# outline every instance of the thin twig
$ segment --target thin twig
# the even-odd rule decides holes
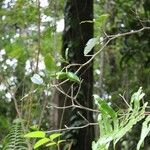
[[[124,101],[129,108],[131,108],[131,107],[126,100],[123,95],[119,94],[119,95]]]
[[[149,30],[150,28],[150,27],[144,27],[138,30],[132,30],[128,32],[124,33],[119,33],[115,35],[110,35],[104,34],[106,35],[106,39],[108,39],[106,43],[104,43],[104,44],[100,49],[99,51],[98,51],[94,54],[92,56],[88,61],[83,64],[79,65],[81,64],[75,64],[76,65],[80,66],[75,73],[76,74],[85,66],[89,64],[103,49],[113,40],[120,37],[124,37],[123,36],[135,34],[143,31],[144,30]],[[59,86],[67,82],[68,81],[70,80],[67,79],[58,84],[54,85],[51,86]],[[74,64],[71,64],[69,66],[70,69],[71,65],[75,66],[74,65]]]
[[[37,24],[38,30],[38,49],[36,63],[36,68],[35,72],[37,73],[38,71],[39,57],[41,49],[41,14],[40,7],[41,9],[40,4],[40,0],[37,0],[38,12],[38,20]]]
[[[73,105],[72,105],[61,107],[55,105],[47,106],[45,107],[49,108],[53,108],[51,107],[58,109],[68,109],[73,107],[86,110],[93,112],[100,113],[100,111],[88,108],[89,107],[85,107],[81,105],[81,106],[75,104]]]
[[[89,126],[94,126],[99,124],[97,123],[89,123],[87,124],[82,126],[74,127],[68,127],[61,129],[52,130],[48,131],[45,131],[45,133],[50,133],[57,132],[61,132],[69,130],[76,130],[85,128]]]

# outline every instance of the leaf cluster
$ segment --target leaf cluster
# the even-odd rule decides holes
[[[150,116],[145,116],[145,109],[147,105],[147,103],[144,103],[142,107],[140,107],[140,102],[145,94],[143,93],[141,87],[137,92],[132,95],[131,100],[129,107],[125,112],[126,113],[120,114],[119,110],[117,113],[105,100],[104,100],[96,96],[95,95],[95,99],[98,103],[99,109],[101,112],[101,114],[99,114],[98,121],[99,126],[100,130],[100,136],[97,142],[93,142],[92,148],[94,149],[92,150],[108,150],[111,142],[113,142],[114,150],[118,141],[123,137],[129,132],[131,131],[135,124],[136,124],[143,119],[145,120],[143,123],[141,132],[141,136],[136,149],[139,150],[144,141],[144,140],[150,131],[150,124],[149,126],[150,120]]]
[[[34,132],[30,132],[23,136],[26,138],[36,138],[40,139],[38,140],[37,141],[34,145],[34,149],[36,149],[43,145],[45,145],[47,147],[56,146],[57,144],[57,147],[60,143],[64,142],[64,140],[60,140],[56,141],[56,139],[60,137],[62,134],[58,133],[51,134],[49,137],[47,137],[45,132],[43,131],[32,131]]]

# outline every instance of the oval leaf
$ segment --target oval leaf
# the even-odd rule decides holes
[[[56,66],[53,58],[51,54],[50,53],[46,55],[44,59],[44,62],[47,70],[52,71],[54,71],[56,68]]]
[[[56,143],[59,144],[66,141],[64,140],[60,140]]]
[[[44,138],[45,136],[45,132],[41,131],[33,131],[35,132],[26,133],[28,134],[24,135],[24,137],[33,138]]]
[[[76,74],[71,72],[67,72],[67,76],[69,80],[75,82],[80,83],[80,79],[79,78]]]
[[[62,134],[58,133],[53,133],[55,134],[50,135],[50,138],[52,141],[56,138],[60,137]]]
[[[41,75],[35,74],[31,77],[31,81],[35,84],[38,84],[39,85],[43,84],[43,79],[39,76]]]
[[[94,47],[96,45],[99,43],[99,38],[98,37],[96,38],[91,38],[87,43],[85,48],[84,49],[84,55],[87,55]]]
[[[100,110],[105,112],[105,113],[109,115],[113,118],[116,118],[117,116],[116,112],[113,110],[114,109],[110,107],[107,102],[96,95],[93,95],[95,100],[97,101],[100,107]]]
[[[67,78],[67,74],[68,73],[64,72],[60,71],[62,72],[57,72],[56,75],[56,79],[62,80],[60,79],[66,79]]]
[[[51,140],[48,138],[44,138],[39,140],[35,143],[34,148],[35,149],[36,149],[42,145],[43,145]]]
[[[67,79],[67,78],[71,81],[75,82],[80,83],[80,79],[79,78],[75,73],[69,72],[57,72],[56,74],[56,78],[61,80],[62,79]]]

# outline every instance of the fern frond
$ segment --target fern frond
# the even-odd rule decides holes
[[[144,103],[144,104],[141,108],[140,103],[140,102],[145,94],[143,93],[141,87],[137,92],[132,95],[131,99],[130,106],[127,110],[125,116],[123,113],[123,115],[120,119],[120,115],[119,112],[115,112],[107,103],[106,101],[100,98],[95,96],[95,100],[98,102],[101,113],[98,118],[100,130],[100,136],[98,140],[99,141],[93,142],[92,147],[93,150],[108,150],[111,143],[112,142],[114,146],[114,150],[116,144],[124,135],[130,131],[131,131],[135,124],[137,124],[137,123],[145,118],[145,109],[147,105],[147,103]],[[142,129],[141,137],[137,147],[137,150],[139,150],[141,145],[146,137],[150,131],[150,127],[149,123],[150,121],[150,117],[148,116],[143,124]]]
[[[23,136],[22,126],[21,125],[21,121],[18,119],[16,119],[13,124],[8,135],[7,135],[5,139],[3,149],[1,150],[27,150],[27,145],[25,140]]]

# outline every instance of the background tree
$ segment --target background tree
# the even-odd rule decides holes
[[[80,23],[83,21],[89,20],[93,21],[93,1],[91,0],[71,0],[73,1],[67,0],[69,1],[66,1],[64,13],[65,19],[65,26],[63,34],[63,42],[62,55],[66,62],[67,61],[69,62],[67,63],[62,63],[62,68],[69,64],[82,64],[86,62],[91,57],[85,57],[83,52],[86,44],[89,39],[93,37],[93,24],[91,23]],[[77,94],[77,98],[75,102],[74,103],[78,102],[79,103],[83,106],[93,109],[93,100],[92,96],[93,90],[93,65],[91,61],[91,63],[83,67],[82,68],[77,74],[82,82],[81,85],[74,84],[70,83],[68,83],[62,86],[62,88],[66,93],[70,93],[70,95],[73,91],[73,95]],[[93,115],[91,111],[73,108],[70,110],[64,110],[61,112],[59,112],[58,119],[58,123],[61,129],[64,125],[71,126],[78,126],[86,124],[89,122],[93,122]],[[66,138],[70,137],[69,138],[74,140],[73,144],[71,149],[90,150],[91,148],[91,144],[94,137],[94,128],[90,126],[79,130],[70,131],[66,134]],[[58,102],[59,106],[63,107],[71,104],[71,99],[66,99],[65,95],[60,94],[59,97]],[[75,73],[79,67],[77,66],[75,67],[70,67],[69,70],[70,71]],[[69,88],[72,86],[73,89]]]

